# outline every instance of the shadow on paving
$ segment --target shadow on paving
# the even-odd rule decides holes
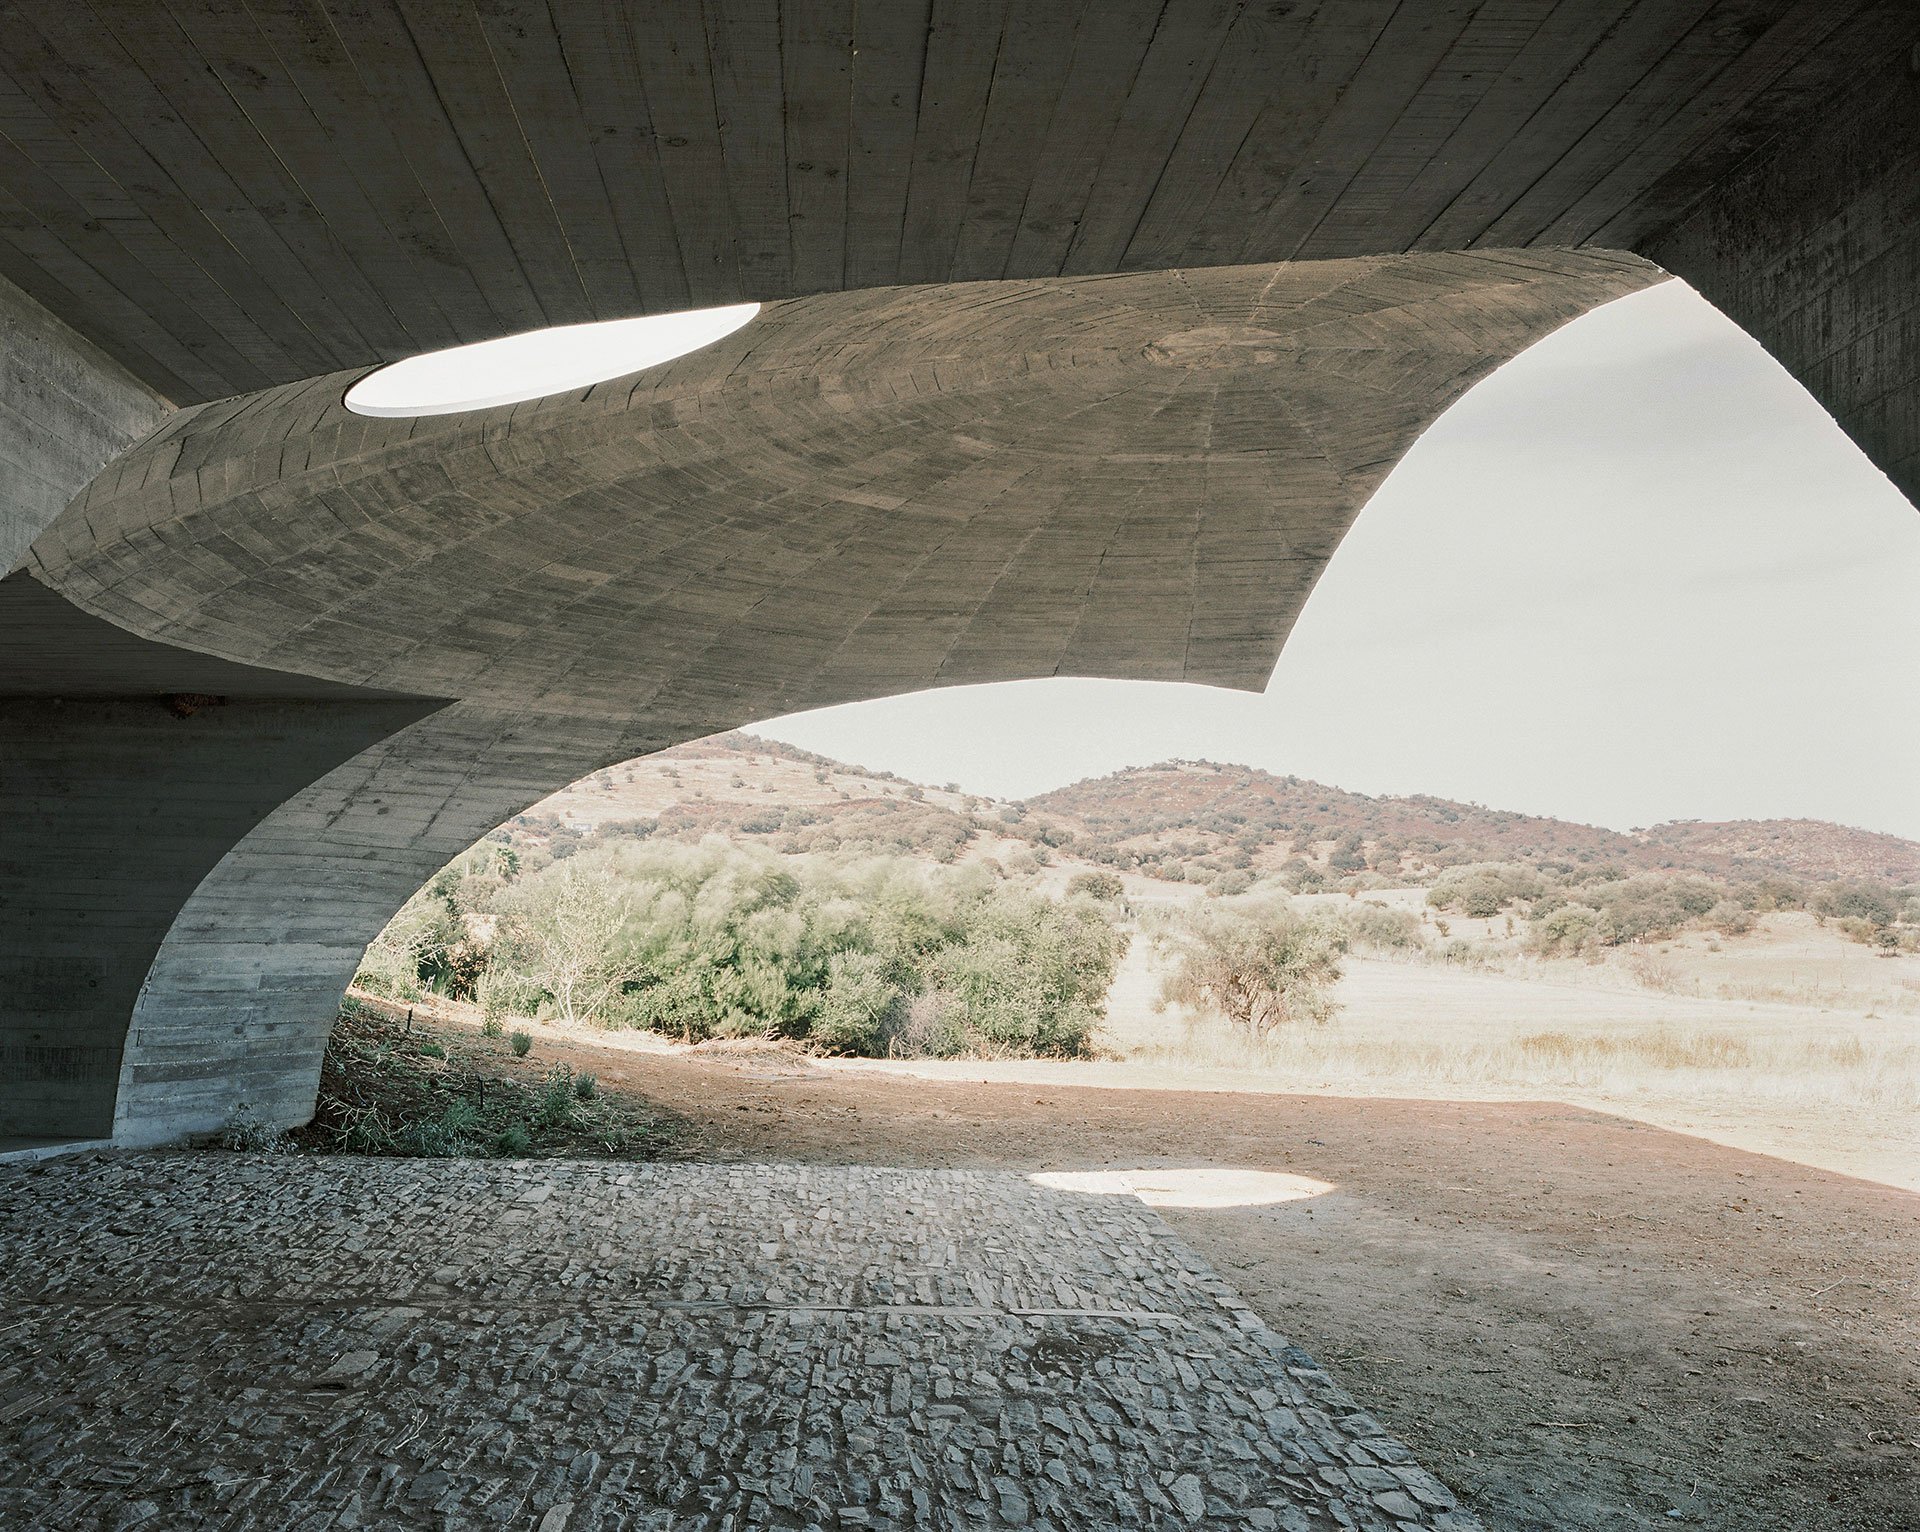
[[[1286,1532],[1469,1532],[1480,1524],[1305,1353],[1284,1342],[1138,1198],[1054,1190],[1010,1172],[361,1158],[209,1153],[90,1156],[0,1174],[10,1368],[0,1407],[0,1523],[68,1528],[535,1526],[546,1532],[623,1528],[1235,1527]]]

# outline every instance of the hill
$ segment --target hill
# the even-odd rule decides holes
[[[735,731],[601,771],[546,799],[513,822],[513,834],[560,846],[597,832],[645,834],[695,840],[710,834],[755,838],[782,851],[848,850],[951,859],[1021,851],[1200,882],[1277,872],[1303,861],[1329,880],[1356,873],[1418,882],[1447,867],[1476,862],[1525,862],[1555,873],[1684,871],[1721,879],[1784,876],[1815,882],[1865,878],[1900,884],[1920,883],[1920,842],[1811,820],[1678,822],[1630,833],[1429,796],[1373,796],[1242,766],[1177,760],[1082,781],[1016,804],[917,783]]]
[[[1870,877],[1900,884],[1920,881],[1920,844],[1882,833],[1805,820],[1672,823],[1630,833],[1428,796],[1372,796],[1241,766],[1175,761],[1083,781],[1027,801],[1025,808],[1079,829],[1084,840],[1142,858],[1244,851],[1257,869],[1292,857],[1331,864],[1330,870],[1420,874],[1479,860],[1527,862],[1555,870],[1683,871],[1721,878],[1781,875],[1817,881]]]

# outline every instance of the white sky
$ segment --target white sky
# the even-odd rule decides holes
[[[1627,829],[1673,818],[1817,817],[1920,838],[1920,516],[1762,348],[1686,286],[1676,281],[1615,302],[1564,328],[1481,383],[1418,442],[1360,517],[1319,583],[1261,697],[1190,685],[1056,679],[923,693],[774,720],[755,732],[861,764],[1001,797],[1027,796],[1084,777],[1177,756],[1240,762],[1375,794],[1423,792]]]

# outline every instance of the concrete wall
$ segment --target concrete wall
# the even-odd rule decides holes
[[[128,1019],[153,958],[188,895],[228,849],[288,797],[340,760],[420,716],[421,704],[206,699],[199,705],[149,698],[0,699],[0,799],[8,816],[0,845],[0,1137],[106,1137],[112,1125]],[[212,1023],[244,1053],[244,1026],[224,1017]],[[168,1068],[163,1049],[147,1056],[149,1081]]]
[[[457,704],[394,733],[297,792],[232,845],[185,900],[154,952],[128,1031],[112,1137],[122,1144],[162,1143],[220,1128],[243,1103],[262,1120],[297,1125],[311,1117],[322,1055],[343,994],[366,947],[395,911],[443,863],[498,823],[547,794],[557,773],[580,774],[662,745],[609,722],[537,714],[515,715]]]
[[[1620,254],[1504,252],[827,296],[783,305],[718,346],[605,390],[438,421],[374,421],[344,414],[337,377],[187,411],[114,466],[35,546],[36,574],[125,628],[229,658],[457,700],[324,772],[215,852],[155,942],[120,1068],[116,1138],[153,1143],[221,1126],[241,1102],[274,1122],[304,1121],[337,1001],[365,945],[424,878],[496,823],[595,767],[779,712],[936,685],[1071,672],[1263,685],[1288,627],[1353,517],[1428,422],[1502,359],[1597,303],[1660,279],[1653,267]]]
[[[1826,100],[1796,127],[1765,144],[1738,172],[1701,200],[1672,231],[1645,246],[1645,253],[1688,281],[1763,343],[1797,377],[1907,496],[1920,506],[1920,48],[1885,53],[1845,91]]]
[[[107,461],[152,429],[172,409],[167,401],[12,285],[0,279],[0,575],[12,569],[33,541]]]

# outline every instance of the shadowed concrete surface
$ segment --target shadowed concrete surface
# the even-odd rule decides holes
[[[1263,685],[1286,633],[1353,516],[1428,422],[1497,363],[1595,304],[1658,279],[1656,268],[1618,254],[1540,251],[1363,260],[824,296],[776,306],[732,338],[634,379],[508,408],[418,420],[368,420],[340,405],[348,374],[181,412],[101,476],[34,546],[30,573],[88,611],[160,645],[321,678],[342,691],[459,699],[305,783],[274,814],[246,818],[214,866],[197,852],[152,899],[178,913],[152,940],[127,1039],[114,1137],[152,1143],[219,1127],[242,1105],[277,1123],[306,1119],[336,1002],[366,944],[419,883],[489,828],[591,769],[768,715],[918,687],[1066,673]],[[37,857],[61,857],[57,832],[9,863],[22,901],[35,898]],[[0,937],[0,963],[38,961],[39,932]],[[181,762],[222,797],[219,765]],[[256,774],[243,752],[225,770]]]
[[[1137,1198],[1048,1191],[1013,1173],[744,1165],[675,1167],[170,1155],[73,1159],[38,1171],[0,1170],[0,1223],[25,1232],[0,1254],[16,1357],[0,1388],[0,1516],[23,1526],[379,1527],[537,1525],[545,1532],[624,1528],[1245,1528],[1257,1532],[1473,1532],[1480,1524],[1306,1354],[1277,1335]]]
[[[1312,582],[1357,512],[1420,431],[1490,367],[1597,303],[1679,271],[1765,343],[1909,494],[1920,471],[1920,27],[1907,0],[1612,0],[905,4],[307,0],[250,8],[105,1],[9,11],[0,35],[0,325],[11,339],[0,403],[0,553],[74,608],[165,650],[16,642],[0,697],[94,699],[95,730],[16,713],[0,790],[16,824],[0,866],[0,901],[35,914],[0,928],[0,993],[33,997],[83,924],[126,930],[120,977],[79,1008],[10,1002],[9,1032],[119,1071],[111,1123],[120,1142],[153,1142],[219,1124],[243,1101],[277,1122],[304,1117],[331,1008],[361,946],[425,874],[491,824],[590,768],[763,715],[931,685],[1064,673],[1261,685]],[[727,341],[637,378],[511,408],[415,422],[349,416],[339,397],[371,365],[460,341],[747,298],[778,300]],[[228,744],[162,758],[183,730],[119,749],[117,729],[162,697],[203,693],[181,651],[292,677],[192,736]],[[92,1089],[33,1110],[34,1131],[99,1132]],[[138,888],[76,871],[131,823]],[[33,634],[42,595],[0,586],[0,632]],[[251,718],[305,742],[252,764]]]

